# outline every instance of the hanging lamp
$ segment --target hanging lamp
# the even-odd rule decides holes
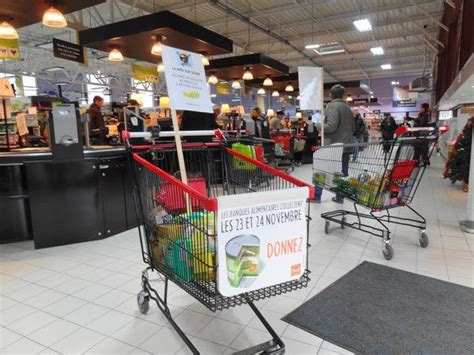
[[[165,67],[163,63],[161,62],[160,62],[157,67],[157,71],[160,73],[164,72],[165,71]]]
[[[278,97],[280,95],[278,91],[276,90],[275,89],[272,93],[273,98],[274,97]]]
[[[166,40],[166,37],[161,35],[155,35],[151,37],[154,41],[155,41],[151,49],[151,54],[158,56],[161,56],[162,54],[162,41]]]
[[[265,95],[266,93],[265,89],[263,88],[259,88],[257,92],[258,95]]]
[[[250,71],[251,67],[245,67],[245,70],[242,76],[242,79],[245,80],[253,80],[254,77],[253,76],[252,72]]]
[[[44,13],[43,17],[42,22],[44,26],[55,28],[62,28],[67,26],[67,22],[64,16],[59,10],[52,6]]]
[[[285,87],[285,91],[288,92],[292,92],[294,91],[294,87],[290,84],[292,83],[287,83],[289,84]]]
[[[13,18],[6,16],[0,16],[0,20],[2,20],[2,23],[0,23],[0,39],[18,39],[19,37],[18,33],[14,27],[7,21],[9,21],[13,20]]]
[[[208,79],[208,83],[212,85],[216,85],[218,82],[218,78],[213,74],[211,74]]]
[[[120,47],[115,47],[117,48],[113,48],[109,53],[108,60],[114,62],[120,62],[124,60],[123,56],[119,49],[118,48]]]
[[[271,78],[269,77],[271,76],[267,76],[263,82],[263,85],[266,86],[272,86],[273,84],[273,82]]]
[[[207,52],[201,52],[202,56],[202,63],[205,67],[206,66],[210,65],[209,60],[209,58],[207,56]]]
[[[231,85],[233,89],[241,89],[241,85],[239,81],[236,79],[233,80]]]

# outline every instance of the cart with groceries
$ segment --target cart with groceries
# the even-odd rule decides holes
[[[348,227],[363,231],[377,237],[381,237],[383,257],[389,261],[394,254],[389,223],[407,226],[418,229],[418,239],[420,246],[424,248],[428,246],[429,240],[426,230],[426,219],[411,206],[416,193],[440,133],[446,130],[431,127],[419,128],[411,128],[401,127],[396,134],[396,138],[390,141],[346,145],[336,144],[318,148],[313,155],[313,182],[317,189],[324,189],[335,193],[353,203],[354,210],[340,209],[320,214],[325,221],[325,233],[329,234],[331,223],[343,228]],[[349,159],[347,175],[342,173],[342,165],[343,154]],[[395,209],[405,207],[411,211],[411,216],[404,215]],[[359,208],[365,208],[369,212],[362,212]],[[357,150],[359,154],[353,154]]]
[[[146,315],[150,306],[150,300],[154,301],[193,354],[200,354],[198,349],[175,321],[169,307],[169,281],[173,283],[213,312],[245,304],[251,308],[270,335],[270,341],[244,349],[239,354],[271,353],[283,354],[285,349],[284,343],[257,308],[254,302],[306,287],[310,278],[307,261],[309,209],[307,202],[314,192],[314,188],[290,176],[219,141],[208,143],[186,143],[182,145],[187,178],[185,183],[180,175],[176,143],[160,144],[159,139],[165,132],[150,133],[123,133],[126,140],[140,135],[152,140],[152,144],[137,146],[128,145],[129,161],[132,167],[142,254],[146,267],[141,276],[141,289],[137,296],[137,301],[140,312]],[[287,242],[283,236],[267,244],[265,230],[279,227],[278,222],[293,229],[295,225],[302,230],[296,241]],[[288,266],[288,275],[283,282],[277,282],[285,272],[276,274],[271,269],[275,258],[282,253],[292,253],[297,261]],[[151,277],[155,272],[160,276],[160,285],[153,285]],[[278,200],[280,195],[290,195],[290,200]],[[301,202],[296,200],[295,194],[302,196]],[[193,135],[193,131],[180,133]]]

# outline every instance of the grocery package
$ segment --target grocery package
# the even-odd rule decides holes
[[[243,144],[239,142],[237,142],[232,144],[232,150],[234,150],[248,157],[253,159],[256,157],[255,150],[254,146],[250,145]],[[255,165],[243,160],[244,159],[234,158],[233,160],[234,168],[240,170],[255,170],[256,166]]]
[[[177,185],[167,182],[162,182],[159,188],[159,191],[156,192],[156,199],[158,203],[162,206],[168,211],[174,213],[178,213],[186,211],[186,195]],[[203,195],[207,195],[207,191],[206,180],[202,177],[198,177],[189,179],[188,180],[188,186],[196,190]],[[193,208],[198,208],[200,203],[196,199],[191,199],[191,204]]]

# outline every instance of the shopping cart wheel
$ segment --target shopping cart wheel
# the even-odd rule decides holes
[[[144,314],[148,314],[147,313],[149,309],[149,302],[150,298],[149,297],[144,291],[140,291],[137,295],[137,303],[140,313]]]
[[[394,251],[391,245],[387,243],[384,243],[383,250],[382,250],[384,258],[387,260],[393,259]]]
[[[345,229],[345,227],[344,223],[346,222],[346,218],[344,215],[341,220],[341,229]]]
[[[429,239],[427,234],[425,230],[420,230],[419,237],[419,243],[422,248],[426,248],[429,244]]]
[[[330,223],[331,222],[327,221],[325,223],[325,234],[329,234],[329,229]]]

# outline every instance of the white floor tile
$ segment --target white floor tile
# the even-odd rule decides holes
[[[161,328],[163,327],[150,322],[135,318],[129,323],[111,335],[111,337],[131,345],[137,347],[144,342],[154,334],[158,332]]]
[[[87,302],[83,300],[70,296],[66,296],[58,301],[51,304],[44,308],[45,312],[55,315],[59,317],[63,317],[64,316],[85,305]]]
[[[82,328],[77,331],[67,336],[58,342],[51,346],[52,349],[61,353],[83,353],[85,352],[97,344],[106,337],[103,335],[85,328]]]
[[[212,322],[208,323],[197,335],[198,337],[221,344],[221,345],[228,346],[234,341],[237,336],[244,328],[244,326],[234,323],[216,318]]]
[[[48,290],[46,291],[41,293],[35,296],[24,301],[25,304],[32,306],[39,309],[43,309],[52,304],[66,297],[67,297],[67,295],[63,293],[53,290]]]
[[[90,323],[95,320],[109,311],[107,308],[97,305],[89,303],[75,310],[63,317],[64,319],[82,326],[84,326]]]
[[[0,319],[0,326],[6,326],[36,311],[36,309],[32,307],[22,304],[19,303],[16,305],[8,308],[3,311],[2,311]]]
[[[16,332],[25,336],[37,330],[58,319],[58,318],[47,313],[40,311],[36,311],[8,325],[8,328]]]
[[[304,355],[312,355],[317,354],[318,350],[318,348],[309,344],[303,342],[297,341],[287,338],[282,338],[283,343],[284,341],[286,352],[287,354]]]
[[[114,309],[123,303],[133,298],[134,300],[137,298],[126,292],[114,289],[113,289],[108,292],[92,301],[94,303],[106,307]]]
[[[55,321],[28,335],[28,339],[29,338],[47,347],[49,347],[53,344],[58,342],[67,336],[79,330],[80,326],[64,320],[63,319],[59,319]]]
[[[176,352],[182,348],[185,344],[175,331],[169,328],[164,327],[153,335],[138,347],[142,349],[154,354],[172,354]]]
[[[135,348],[129,345],[111,338],[107,338],[102,341],[91,348],[84,354],[98,354],[96,355],[103,354],[129,354],[135,350]]]
[[[0,327],[0,350],[6,347],[22,338],[22,335],[19,334],[11,330],[4,327]]]
[[[134,318],[126,314],[115,311],[110,311],[105,314],[101,316],[93,321],[87,324],[87,328],[91,329],[95,331],[103,334],[109,336],[111,335],[132,321]]]
[[[5,348],[1,350],[1,353],[5,355],[12,354],[37,354],[47,349],[43,346],[26,338],[22,338],[19,340],[11,344]]]

